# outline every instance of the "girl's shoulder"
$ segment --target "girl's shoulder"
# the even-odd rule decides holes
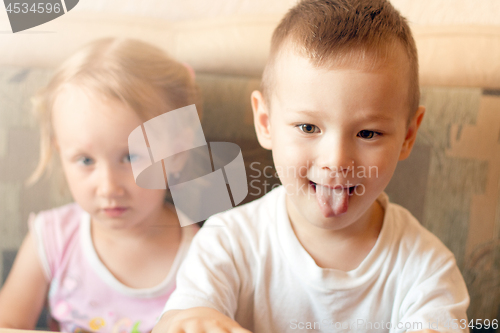
[[[88,214],[76,203],[72,203],[63,206],[48,210],[42,211],[37,214],[31,214],[28,224],[30,232],[34,238],[42,266],[48,279],[52,278],[65,257],[71,253],[80,239],[78,236],[83,219],[87,218]]]
[[[62,206],[47,210],[42,211],[37,214],[31,214],[29,223],[30,228],[41,228],[45,229],[50,228],[58,229],[61,231],[66,230],[70,230],[78,226],[87,213],[76,203],[71,203]]]

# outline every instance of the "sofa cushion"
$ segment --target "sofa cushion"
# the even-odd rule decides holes
[[[391,199],[409,208],[420,220],[424,226],[439,237],[454,254],[468,286],[471,299],[469,314],[470,318],[494,319],[500,317],[500,186],[500,102],[500,91],[475,88],[423,87],[421,102],[427,109],[418,137],[415,150],[408,160],[400,162],[396,174],[387,189]],[[406,183],[415,176],[414,184]]]

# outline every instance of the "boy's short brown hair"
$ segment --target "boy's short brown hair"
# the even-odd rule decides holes
[[[362,64],[365,60],[370,59],[373,66],[383,63],[400,44],[407,56],[409,65],[409,107],[411,116],[418,109],[420,97],[418,75],[418,62],[416,46],[406,19],[386,0],[302,0],[287,13],[275,30],[272,37],[270,54],[262,78],[261,89],[265,99],[269,105],[274,82],[273,71],[274,63],[280,52],[285,49],[290,50],[309,59],[314,66],[321,67],[338,67]]]

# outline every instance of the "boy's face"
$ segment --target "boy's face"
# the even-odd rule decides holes
[[[262,147],[272,150],[274,162],[281,182],[286,189],[288,214],[293,223],[311,224],[324,229],[339,230],[370,218],[370,208],[389,182],[398,162],[409,155],[424,112],[423,106],[418,110],[408,126],[408,65],[403,52],[398,53],[386,64],[367,70],[368,66],[358,66],[354,68],[318,68],[311,65],[308,59],[290,52],[283,52],[275,62],[273,91],[270,103],[272,110],[268,109],[260,92],[253,92],[252,99],[257,134]]]

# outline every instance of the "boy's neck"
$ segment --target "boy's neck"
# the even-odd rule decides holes
[[[382,227],[385,213],[384,209],[377,199],[364,214],[354,223],[348,227],[341,230],[328,230],[310,224],[290,222],[293,230],[297,238],[303,247],[315,261],[318,266],[322,268],[337,269],[343,271],[349,271],[357,268],[370,252],[377,240]]]

